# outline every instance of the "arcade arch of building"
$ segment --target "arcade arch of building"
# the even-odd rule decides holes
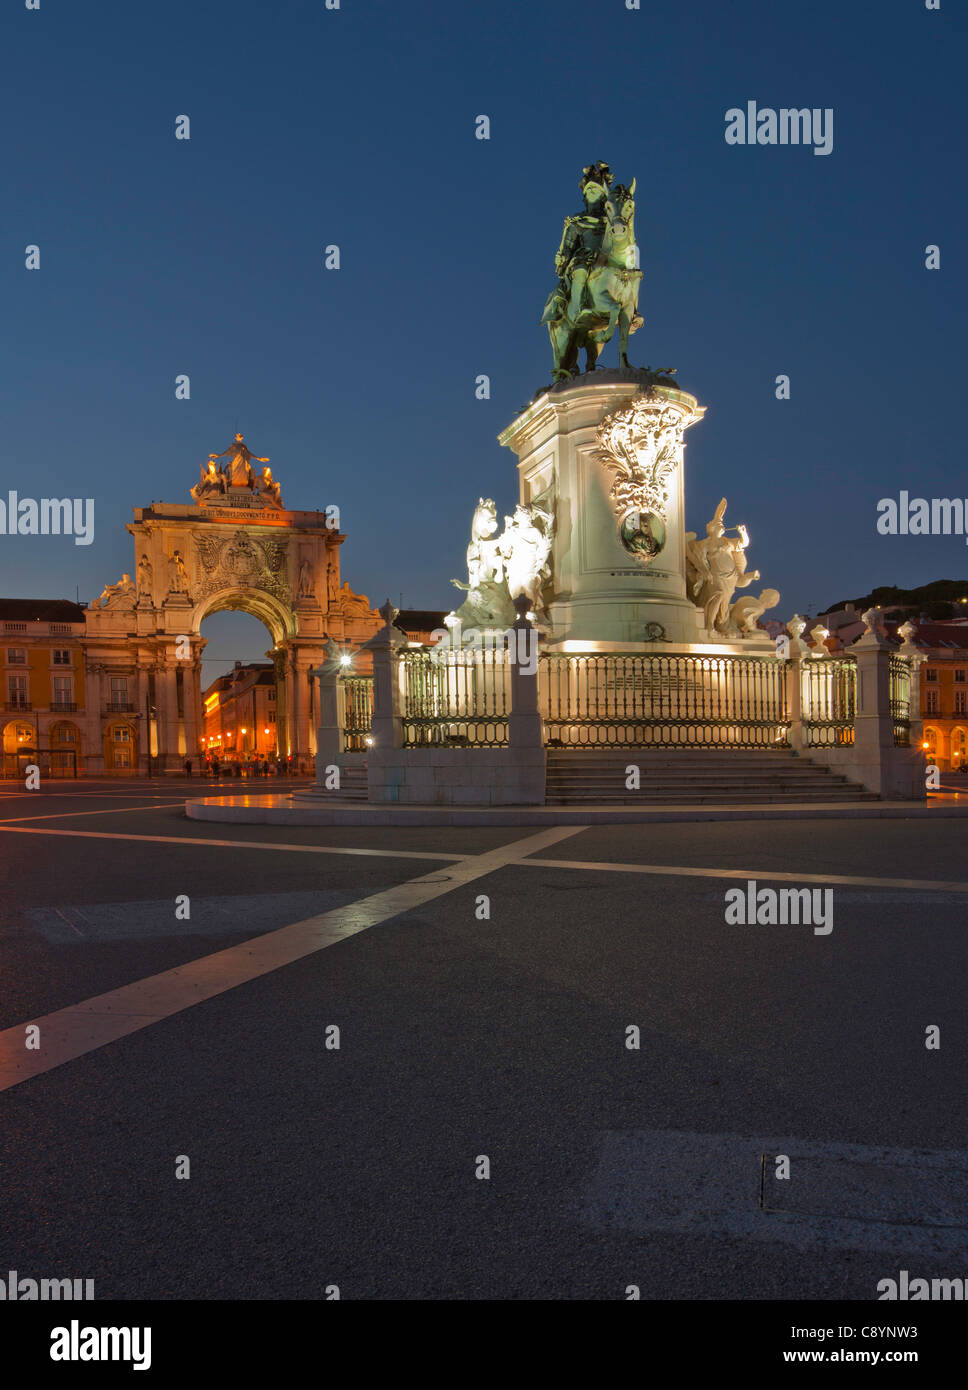
[[[189,757],[197,770],[204,746],[201,686],[202,624],[208,616],[226,609],[245,611],[263,622],[272,643],[267,654],[275,666],[278,748],[298,768],[310,771],[315,748],[314,684],[308,672],[322,661],[329,639],[353,650],[383,626],[366,597],[355,593],[340,577],[340,548],[345,540],[335,507],[324,512],[287,510],[269,467],[254,471],[255,460],[239,434],[224,455],[211,455],[189,504],[155,502],[137,510],[127,528],[134,542],[133,568],[90,605],[85,616],[84,657],[86,700],[84,771],[125,776],[150,771],[180,773]]]

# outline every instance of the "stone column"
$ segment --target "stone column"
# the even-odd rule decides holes
[[[364,644],[363,649],[371,651],[373,662],[373,713],[371,729],[374,750],[382,752],[401,747],[403,742],[401,723],[402,708],[397,653],[406,640],[401,632],[392,625],[398,611],[388,602],[379,610],[385,621],[384,627]]]
[[[150,691],[148,670],[142,665],[138,665],[136,673],[137,698],[136,711],[136,726],[140,733],[139,748],[138,770],[143,774],[147,772],[150,766],[152,771],[156,770],[154,764],[148,762],[152,757],[152,722],[150,710]]]
[[[181,760],[178,748],[178,720],[176,671],[165,656],[165,663],[156,669],[156,697],[158,704],[158,720],[160,740],[161,770],[167,772],[179,771]]]
[[[83,741],[78,760],[78,776],[87,773],[101,774],[105,771],[103,729],[103,710],[106,697],[104,693],[102,676],[105,668],[102,664],[96,663],[84,668],[84,709],[86,717],[82,724],[82,737]]]
[[[296,648],[291,653],[290,661],[291,669],[290,675],[292,695],[292,735],[294,766],[297,771],[301,770],[301,766],[308,756],[309,745],[308,734],[309,723],[308,678],[308,668]]]
[[[342,751],[342,709],[339,660],[337,655],[335,659],[329,658],[310,670],[309,675],[318,681],[317,727],[316,731],[315,778],[317,786],[324,786],[327,767],[337,765]]]
[[[198,696],[198,665],[195,658],[181,663],[183,679],[182,687],[186,756],[191,758],[194,770],[199,771],[199,755],[201,751],[202,730],[199,721]]]
[[[896,652],[879,628],[872,627],[851,647],[857,662],[857,713],[855,718],[853,751],[858,773],[865,785],[886,799],[923,799],[925,795],[924,756],[912,720],[911,743],[906,747],[894,745],[894,722],[890,702],[890,663]],[[916,670],[912,674],[912,694],[917,675]]]
[[[522,595],[513,601],[517,616],[512,629],[515,635],[515,648],[509,651],[510,669],[510,711],[508,721],[510,747],[517,749],[539,749],[543,748],[542,721],[538,708],[538,633],[525,616],[530,606],[528,596]]]
[[[291,653],[287,651],[282,654],[281,667],[281,679],[278,683],[277,703],[279,694],[282,694],[282,720],[280,742],[280,754],[284,761],[290,753],[295,758],[295,738],[293,717],[294,699],[291,658]]]
[[[510,711],[508,719],[509,750],[514,767],[514,790],[508,793],[512,801],[526,805],[544,805],[546,793],[546,753],[543,740],[543,723],[538,705],[538,633],[525,616],[530,604],[526,595],[521,595],[513,601],[517,616],[512,629],[515,636],[514,650],[509,652],[510,668]]]
[[[803,725],[802,676],[803,661],[808,658],[809,649],[802,639],[801,635],[807,624],[797,613],[786,626],[786,630],[789,635],[789,663],[787,667],[787,701],[790,726],[790,745],[794,752],[799,754],[807,748],[805,733]]]

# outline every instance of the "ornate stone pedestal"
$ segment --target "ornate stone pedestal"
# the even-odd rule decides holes
[[[600,370],[548,388],[498,438],[518,455],[520,502],[554,506],[555,530],[548,610],[552,624],[548,647],[571,641],[605,643],[671,642],[678,646],[706,641],[700,612],[687,594],[683,488],[684,430],[703,417],[705,408],[671,381],[659,385],[648,371]]]

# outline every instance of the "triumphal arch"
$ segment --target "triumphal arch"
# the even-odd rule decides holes
[[[186,503],[156,503],[134,510],[134,520],[126,526],[134,545],[133,567],[89,605],[86,616],[85,659],[88,712],[99,712],[99,748],[85,760],[87,771],[179,773],[189,757],[197,765],[203,746],[201,681],[202,623],[212,613],[227,609],[242,610],[263,621],[271,641],[267,655],[275,666],[278,754],[307,769],[315,750],[315,696],[310,670],[323,660],[330,640],[352,651],[383,625],[365,596],[354,593],[340,577],[340,547],[345,540],[335,504],[324,511],[287,510],[267,458],[254,455],[239,432],[227,450],[209,456]]]

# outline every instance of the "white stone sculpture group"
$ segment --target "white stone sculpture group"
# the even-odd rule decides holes
[[[544,618],[542,590],[551,573],[549,561],[554,537],[553,515],[541,506],[518,504],[512,517],[505,517],[505,530],[499,537],[494,537],[498,526],[496,506],[492,499],[480,498],[472,519],[471,540],[467,550],[468,581],[452,580],[454,585],[468,595],[454,616],[463,627],[482,629],[511,626],[516,618],[513,600],[525,594],[540,625]]]
[[[760,578],[760,571],[746,572],[746,552],[750,538],[745,525],[737,526],[735,536],[727,536],[724,518],[727,502],[725,498],[720,501],[711,521],[706,525],[706,537],[699,541],[695,532],[685,533],[687,578],[690,596],[702,611],[707,632],[729,639],[755,635],[759,616],[779,602],[779,592],[773,588],[764,589],[758,597],[747,596],[734,601],[735,590],[747,587]]]

